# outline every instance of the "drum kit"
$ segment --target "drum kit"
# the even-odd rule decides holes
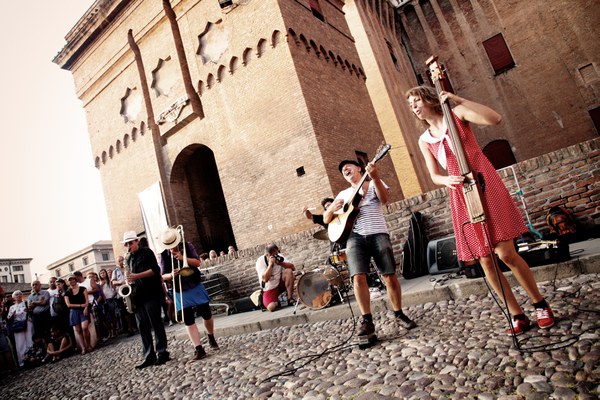
[[[317,310],[343,302],[352,286],[345,249],[342,249],[336,244],[327,259],[325,265],[322,265],[309,272],[302,274],[297,283],[297,290],[298,298],[306,307]],[[382,282],[377,274],[375,269],[372,264],[371,271],[368,277],[369,286],[383,286]],[[312,234],[314,238],[320,240],[328,240],[327,233],[325,229]]]

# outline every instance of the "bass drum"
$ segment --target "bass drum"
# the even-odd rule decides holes
[[[334,268],[330,266],[323,266],[301,276],[297,285],[297,291],[300,301],[306,306],[312,309],[321,309],[327,307],[331,302],[333,297],[332,292],[332,286],[336,286],[344,283],[338,271]]]

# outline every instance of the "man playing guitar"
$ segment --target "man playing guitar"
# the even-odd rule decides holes
[[[365,340],[372,342],[375,336],[375,329],[371,312],[370,295],[367,277],[370,270],[370,261],[372,256],[386,285],[388,297],[399,324],[406,329],[413,329],[417,325],[401,311],[401,288],[397,277],[392,247],[382,207],[388,200],[388,186],[380,179],[378,170],[373,162],[368,163],[365,169],[355,160],[343,160],[338,167],[345,180],[352,186],[339,193],[331,206],[327,208],[323,216],[325,223],[329,223],[338,215],[344,211],[344,205],[352,200],[353,194],[363,181],[362,187],[358,192],[363,195],[359,205],[358,215],[348,239],[346,246],[350,275],[353,280],[354,293],[362,315],[362,320],[358,335],[361,342]],[[362,176],[366,172],[372,180],[364,181]]]

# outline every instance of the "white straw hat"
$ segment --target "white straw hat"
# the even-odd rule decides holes
[[[141,239],[137,236],[137,235],[135,231],[126,231],[124,234],[122,244],[126,243],[130,241],[137,240]]]
[[[178,246],[181,241],[181,236],[178,230],[174,228],[167,228],[161,235],[160,239],[162,246],[166,249],[170,249]]]

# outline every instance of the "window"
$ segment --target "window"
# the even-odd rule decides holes
[[[107,253],[102,253],[102,260],[104,261],[108,261],[109,259],[109,254]]]
[[[3,276],[0,278],[1,280],[1,282],[6,283],[8,283],[8,278],[7,276]]]
[[[585,84],[587,85],[591,84],[595,82],[599,79],[598,74],[593,64],[592,65],[591,63],[579,68],[579,72],[582,79]]]
[[[88,257],[82,257],[82,262],[83,266],[87,266],[88,264]]]
[[[55,271],[55,275],[58,279],[61,275],[61,273],[60,269],[56,269]]]
[[[319,0],[310,0],[310,6],[313,16],[314,16],[319,19],[319,20],[324,21],[324,17],[319,2]]]
[[[400,71],[400,67],[398,63],[398,60],[396,56],[393,48],[391,44],[386,40],[386,42],[390,55],[391,58],[397,71],[401,72]]]
[[[588,111],[594,125],[599,135],[600,133],[600,106],[595,108]]]
[[[19,265],[16,265],[12,266],[13,271],[16,272],[22,272],[23,270],[23,266]]]
[[[514,67],[515,63],[504,39],[501,33],[500,33],[486,40],[482,43],[484,47],[496,75],[497,75]]]
[[[14,275],[14,283],[25,283],[25,278],[24,274],[17,274],[19,275]]]
[[[73,272],[74,270],[74,265],[73,263],[69,263],[68,265],[69,269],[69,272]]]

